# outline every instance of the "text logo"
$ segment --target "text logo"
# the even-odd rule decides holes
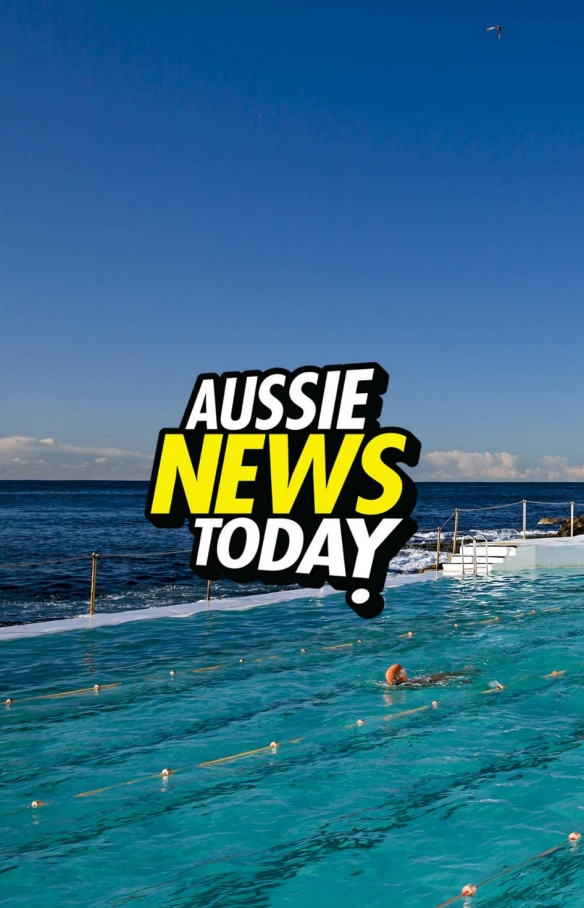
[[[203,579],[226,577],[242,584],[258,580],[268,584],[321,588],[327,580],[335,589],[346,591],[346,602],[362,617],[371,618],[383,611],[382,593],[390,560],[418,528],[411,516],[416,500],[416,486],[397,464],[417,465],[421,444],[409,431],[393,427],[381,428],[378,419],[390,376],[376,363],[350,365],[300,368],[291,373],[283,369],[199,375],[179,428],[160,431],[145,515],[157,527],[181,527],[187,519],[194,538],[190,567]]]

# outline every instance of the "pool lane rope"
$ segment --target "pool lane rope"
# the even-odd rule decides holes
[[[159,778],[166,782],[169,777],[189,769],[191,767],[166,768],[159,772],[116,783],[76,794],[74,798],[84,798],[123,787]],[[274,740],[265,746],[211,760],[199,762],[194,766],[202,768],[218,765],[242,758],[263,753],[276,754],[280,746],[280,742]],[[30,807],[36,809],[50,805],[54,802],[36,799],[31,802]],[[286,742],[290,744],[299,743],[305,739],[301,737]]]
[[[124,682],[117,682],[105,685],[95,685],[90,687],[21,698],[6,697],[3,704],[9,707],[16,703],[20,703],[46,699],[53,699],[109,689],[120,686]],[[231,663],[220,663],[218,664],[183,670],[181,674],[210,672],[227,667]],[[314,651],[333,651],[353,648],[356,642],[352,641],[346,643],[316,647]],[[492,618],[479,621],[467,622],[462,627],[499,623],[500,617],[496,616]],[[252,661],[259,662],[282,658],[284,654],[272,654],[262,657],[257,657]],[[396,634],[397,638],[404,639],[413,639],[416,635],[415,631],[410,630],[404,633]],[[533,610],[528,613],[522,613],[511,616],[513,619],[538,615],[538,610]],[[562,611],[564,607],[543,608],[540,613]],[[176,677],[178,672],[173,669],[168,672],[171,677]],[[161,676],[147,677],[148,681],[159,680]],[[307,648],[303,647],[298,651],[302,654],[307,654]],[[363,638],[356,641],[357,645],[364,644]],[[240,657],[238,662],[243,665],[246,660]],[[454,628],[460,628],[460,623],[454,623]]]
[[[574,848],[581,837],[581,833],[577,832],[571,832],[568,837],[554,846],[526,859],[523,861],[510,867],[502,869],[484,880],[476,884],[466,884],[458,895],[454,896],[434,907],[436,908],[445,908],[461,899],[475,896],[480,888],[491,882],[504,876],[518,869],[554,853],[569,844]]]
[[[574,848],[582,837],[580,832],[574,831],[559,843],[516,864],[502,869],[476,884],[472,883],[465,884],[459,894],[439,903],[435,908],[446,908],[462,899],[466,899],[474,897],[482,887],[536,861],[555,853],[569,844]],[[144,777],[85,792],[79,793],[75,798],[83,798],[125,785],[131,785],[144,780],[154,778],[161,778],[165,783],[170,776],[182,771],[179,769],[164,768],[161,772]],[[266,752],[277,753],[280,746],[280,742],[272,741],[269,745],[214,760],[201,762],[197,766],[202,767],[212,766],[239,758]],[[50,802],[35,800],[29,805],[34,809],[49,806]],[[433,701],[430,705],[422,708],[426,709],[438,706],[438,701]],[[291,744],[300,742],[305,738],[297,738],[286,742]],[[412,710],[395,716],[408,714],[419,710]],[[357,725],[365,724],[363,720],[358,720]]]
[[[161,777],[166,781],[170,776],[195,767],[182,767],[175,769],[166,768],[159,772],[116,783],[76,794],[74,798],[85,798],[118,788],[129,786]],[[268,745],[194,764],[196,768],[205,768],[231,762],[235,760],[264,753],[277,753],[281,742],[273,741]],[[417,707],[388,714],[382,717],[382,721],[392,721],[430,710],[436,710],[440,707],[438,699],[433,699],[430,703]],[[485,690],[476,692],[477,696],[488,694],[499,693],[506,690],[517,682],[511,682],[507,687],[495,681],[492,686]],[[360,718],[355,722],[344,726],[345,730],[364,726],[367,720]],[[35,800],[29,806],[36,808],[48,806],[54,802]],[[561,677],[566,672],[553,670],[550,674],[538,677],[550,678]],[[303,737],[298,737],[285,742],[289,744],[297,744],[307,739]],[[95,690],[99,689],[99,685],[95,685]]]
[[[95,685],[91,687],[21,698],[6,697],[4,701],[4,706],[9,707],[16,703],[29,702],[36,700],[53,699],[87,693],[119,687],[124,682],[116,682],[105,685]],[[535,616],[539,614],[562,611],[564,607],[560,606],[511,615],[510,618],[515,619]],[[220,663],[215,665],[183,670],[180,674],[197,673],[205,673],[227,667],[231,663]],[[316,647],[314,651],[334,651],[342,649],[351,649],[355,644],[354,642],[333,645]],[[498,624],[501,620],[499,616],[479,621],[465,622],[462,627],[493,624]],[[282,653],[254,658],[254,663],[282,658]],[[396,634],[397,638],[411,639],[417,635],[414,631],[410,630],[404,633]],[[178,673],[175,669],[169,671],[170,677],[175,677]],[[156,676],[145,679],[149,681],[159,680],[161,676]],[[301,647],[300,654],[307,654],[307,648]],[[457,622],[452,625],[456,630],[462,626]],[[563,672],[552,672],[548,677],[552,677]],[[246,660],[240,657],[238,662],[243,665]],[[363,644],[363,639],[357,639],[356,644]]]
[[[89,693],[98,693],[103,690],[109,690],[121,686],[123,682],[116,682],[104,685],[96,684],[90,687],[59,692],[15,699],[9,697],[5,699],[4,704],[8,706],[18,703],[49,699],[57,699],[80,694]]]
[[[48,699],[56,699],[64,697],[88,693],[92,693],[121,686],[123,681],[103,685],[97,684],[90,687],[25,697],[7,697],[4,701],[4,706],[11,706],[17,703],[29,702]],[[229,667],[231,663],[226,662],[217,664],[182,670],[180,674],[205,673]],[[355,644],[354,641],[336,645],[315,647],[315,652],[352,648]],[[255,658],[251,661],[255,663],[276,660],[283,657],[282,654],[270,654],[265,656]],[[179,672],[171,668],[169,672],[169,677],[176,677]],[[162,676],[150,676],[145,679],[151,681],[160,680]],[[301,647],[300,654],[307,654],[307,648]],[[238,658],[238,664],[245,664],[245,658]],[[362,644],[364,640],[358,639],[356,644]],[[403,636],[413,636],[412,631]]]
[[[57,699],[74,695],[90,693],[96,694],[103,690],[108,690],[121,686],[123,681],[104,685],[96,684],[90,687],[18,699],[8,698],[4,701],[6,708],[10,707],[15,703],[29,702],[34,700]],[[75,798],[84,797],[147,780],[160,777],[166,778],[174,772],[180,772],[180,769],[174,770],[166,769],[161,772],[77,794]],[[267,746],[261,747],[209,761],[205,761],[196,765],[203,767],[229,762],[236,759],[269,751],[276,753],[280,742],[272,742]],[[439,700],[434,700],[429,704],[383,716],[383,721],[391,721],[431,709],[438,709]],[[505,686],[498,682],[494,682],[488,689],[478,692],[478,695],[487,695],[505,690]],[[192,673],[211,671],[227,666],[227,662],[216,665],[200,667],[186,671]],[[555,670],[543,676],[546,680],[564,676],[565,670]],[[326,651],[353,647],[353,642],[321,648]],[[36,799],[29,805],[34,808],[48,806],[51,802],[43,801]],[[360,719],[356,722],[344,727],[348,729],[364,726],[365,719]],[[278,659],[277,654],[255,659],[255,663],[267,659]],[[415,634],[410,631],[398,636],[411,638]],[[296,738],[287,743],[293,744],[304,740],[304,738]],[[170,670],[169,675],[173,677],[177,674],[175,670]],[[560,607],[544,611],[561,611]],[[301,647],[300,652],[304,654],[308,651]],[[363,640],[359,638],[356,644],[362,644]],[[529,614],[537,614],[535,610]],[[243,658],[240,663],[246,662]]]

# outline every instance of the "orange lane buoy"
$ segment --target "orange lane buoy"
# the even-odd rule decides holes
[[[473,884],[468,884],[463,887],[461,894],[463,896],[474,896],[477,891],[477,887]]]

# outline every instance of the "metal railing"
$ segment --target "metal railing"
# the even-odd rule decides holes
[[[480,532],[474,535],[474,542],[475,574],[477,573],[476,566],[476,543],[481,536],[484,540],[485,550],[485,572],[487,576],[489,572],[488,549],[488,541],[485,535]]]
[[[191,554],[191,549],[141,553],[105,553],[93,552],[89,555],[82,555],[35,561],[0,563],[0,570],[34,567],[84,561],[91,561],[91,572],[89,606],[89,616],[94,615],[96,606],[98,566],[100,559],[144,559],[186,554]],[[457,551],[460,514],[509,509],[521,505],[523,511],[522,538],[527,539],[527,504],[543,506],[570,506],[570,537],[574,536],[574,505],[584,507],[584,502],[566,502],[542,501],[522,499],[521,501],[492,506],[471,508],[456,508],[437,529],[436,562],[435,569],[439,571],[443,530],[453,518],[454,528],[451,554],[456,555]],[[462,561],[462,573],[465,574],[464,545],[466,539],[471,539],[473,543],[473,574],[477,573],[476,545],[478,537],[485,539],[485,558],[488,574],[488,541],[484,533],[480,532],[473,536],[467,533],[460,538]],[[212,597],[212,580],[207,580],[206,600],[210,601]]]
[[[63,558],[35,561],[4,563],[0,563],[0,569],[9,570],[21,568],[38,567],[72,562],[91,561],[91,572],[89,606],[89,615],[93,616],[95,612],[97,589],[98,564],[100,560],[129,559],[147,559],[175,555],[190,554],[192,549],[142,553],[105,553],[93,552],[89,555],[72,556]],[[206,598],[208,602],[212,598],[212,581],[207,580]]]
[[[465,575],[465,562],[464,543],[466,539],[470,539],[472,541],[473,553],[473,574],[476,575],[477,574],[476,553],[476,541],[473,536],[469,534],[465,534],[461,539],[461,548],[460,552],[461,556],[462,574]]]
[[[570,538],[574,537],[574,505],[584,507],[584,502],[567,501],[543,501],[523,499],[515,502],[485,507],[465,508],[456,508],[437,529],[436,570],[439,570],[443,530],[451,520],[454,520],[452,547],[452,554],[456,556],[459,542],[459,524],[460,514],[496,510],[505,510],[522,505],[522,525],[521,536],[524,541],[527,537],[527,504],[543,506],[570,506]],[[488,544],[484,533],[478,533],[477,536],[482,536],[485,540],[486,549],[488,549]],[[470,534],[466,534],[460,539],[473,538]],[[463,563],[463,574],[464,572],[464,561]]]

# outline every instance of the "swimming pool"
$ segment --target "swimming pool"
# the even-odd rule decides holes
[[[443,580],[388,590],[384,615],[370,623],[359,620],[339,597],[312,597],[262,608],[181,619],[164,619],[2,643],[1,696],[15,699],[0,717],[3,781],[0,792],[1,904],[13,906],[266,906],[431,908],[459,894],[464,884],[480,882],[565,840],[571,830],[584,831],[583,745],[584,741],[584,574],[563,572]],[[584,839],[485,884],[469,906],[582,906]],[[385,690],[379,683],[389,663],[400,660],[412,674],[473,665],[478,671],[438,689]],[[86,692],[46,699],[43,695],[80,689]]]

